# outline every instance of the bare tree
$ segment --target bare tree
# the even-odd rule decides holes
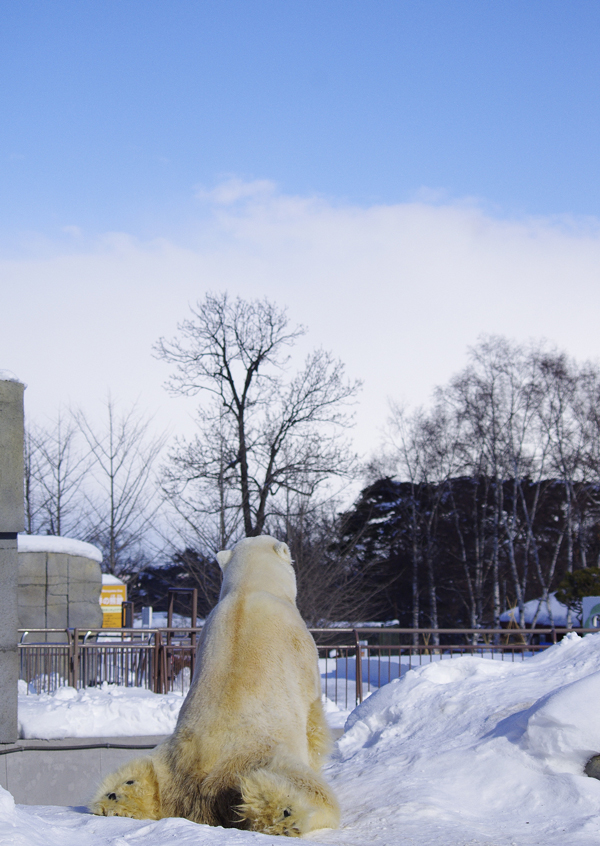
[[[524,601],[524,583],[519,574],[515,554],[515,541],[517,529],[516,510],[521,482],[534,470],[537,446],[535,425],[542,394],[537,384],[536,351],[512,344],[504,338],[488,337],[470,350],[470,364],[444,389],[438,391],[438,401],[444,404],[456,422],[459,451],[462,457],[462,472],[489,480],[492,498],[491,513],[482,526],[486,531],[478,550],[476,582],[481,585],[483,572],[489,563],[492,575],[493,625],[498,627],[501,608],[500,583],[500,558],[504,549],[508,554],[513,585],[522,617]],[[504,500],[507,482],[512,484],[512,508],[508,513]]]
[[[150,420],[139,413],[135,405],[123,413],[118,412],[114,402],[109,396],[106,402],[105,425],[101,430],[91,423],[82,411],[77,411],[74,416],[93,458],[91,472],[94,482],[94,489],[89,491],[87,497],[88,508],[87,539],[99,545],[104,553],[103,567],[112,574],[125,574],[140,567],[142,558],[147,557],[151,534],[157,541],[159,536],[153,523],[159,504],[153,473],[155,463],[165,443],[165,435],[150,435]]]
[[[155,348],[157,356],[176,366],[169,383],[171,392],[191,396],[203,393],[209,399],[198,412],[199,435],[190,443],[180,441],[171,455],[171,464],[166,476],[165,488],[178,508],[186,511],[186,520],[201,523],[206,515],[219,521],[221,534],[232,537],[241,530],[247,536],[262,534],[277,511],[276,499],[287,492],[309,498],[332,477],[348,475],[353,466],[353,457],[340,432],[350,423],[346,405],[355,397],[360,383],[345,381],[342,364],[320,348],[309,355],[302,370],[286,381],[290,349],[304,332],[303,327],[289,328],[286,312],[267,300],[230,300],[226,294],[208,295],[192,309],[192,317],[179,325],[179,335],[171,341],[160,339]]]
[[[552,614],[547,600],[562,575],[599,559],[600,489],[600,368],[590,362],[581,366],[546,344],[517,345],[503,338],[487,337],[470,350],[470,363],[446,386],[437,390],[433,411],[408,415],[395,409],[392,416],[393,461],[379,466],[385,477],[366,488],[356,506],[355,526],[370,521],[369,508],[373,502],[384,515],[389,562],[412,573],[412,623],[416,625],[427,581],[430,621],[436,618],[437,588],[445,592],[446,614],[451,606],[448,585],[442,582],[445,569],[468,610],[473,629],[489,618],[497,627],[502,604],[516,600],[520,625],[525,625],[525,603],[533,594]],[[379,528],[377,513],[367,532],[371,546]],[[407,618],[407,597],[403,601],[402,614]],[[463,571],[458,588],[457,563]],[[389,479],[389,471],[403,481]],[[406,595],[406,574],[402,583]]]
[[[82,484],[89,465],[88,457],[78,448],[76,426],[71,418],[59,413],[55,421],[46,427],[29,425],[25,441],[25,507],[28,531],[52,535],[70,534],[80,536],[83,497]]]
[[[163,469],[161,484],[163,494],[167,504],[173,509],[179,519],[171,522],[171,531],[177,532],[180,547],[216,551],[228,548],[238,536],[241,514],[241,505],[237,489],[235,468],[236,464],[235,435],[222,408],[214,421],[199,408],[197,417],[202,423],[202,435],[196,434],[189,442],[178,438]]]
[[[297,605],[306,623],[313,626],[327,626],[334,622],[344,621],[352,623],[368,620],[374,598],[382,588],[365,578],[366,572],[359,561],[355,551],[360,536],[346,537],[344,544],[339,541],[344,533],[344,515],[340,513],[341,492],[324,498],[297,494],[287,490],[284,496],[278,498],[274,512],[271,517],[269,531],[287,543],[290,548],[295,569],[298,592]]]
[[[543,386],[543,401],[540,406],[539,418],[541,431],[548,441],[550,471],[564,484],[565,498],[565,523],[550,570],[543,582],[543,593],[542,600],[546,602],[557,562],[559,546],[565,538],[566,542],[567,573],[573,573],[575,539],[579,524],[578,515],[581,511],[581,497],[585,497],[585,488],[577,483],[585,478],[587,467],[586,456],[589,452],[590,431],[583,410],[584,379],[579,368],[562,353],[540,355],[537,362],[540,379]],[[570,626],[571,620],[571,607],[566,618]]]
[[[31,426],[27,425],[25,429],[24,444],[24,498],[25,530],[27,534],[36,534],[39,530],[44,500],[39,482],[38,457],[36,443],[32,434]]]
[[[441,499],[448,491],[448,484],[452,475],[457,469],[457,447],[450,421],[446,418],[443,407],[439,404],[428,414],[420,409],[411,414],[395,403],[390,403],[391,410],[387,428],[386,452],[389,466],[393,467],[394,473],[409,483],[411,492],[410,501],[410,524],[412,571],[412,626],[418,629],[420,622],[420,585],[421,569],[425,570],[429,608],[429,623],[434,628],[438,628],[438,599],[435,560],[437,556],[436,527]],[[435,634],[434,643],[439,643],[439,637]]]

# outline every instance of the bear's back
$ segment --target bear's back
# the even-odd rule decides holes
[[[220,601],[207,620],[199,646],[195,673],[191,688],[180,714],[176,732],[183,732],[188,739],[194,733],[201,740],[199,753],[206,769],[212,769],[220,758],[239,753],[245,737],[255,747],[284,743],[293,754],[307,761],[306,726],[310,705],[320,694],[316,647],[294,604],[265,590],[237,590],[229,593]]]

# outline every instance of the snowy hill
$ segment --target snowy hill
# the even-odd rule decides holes
[[[373,694],[351,714],[326,772],[342,804],[342,828],[312,833],[310,841],[341,846],[566,846],[596,846],[600,841],[600,782],[583,774],[586,761],[600,750],[600,634],[581,638],[573,633],[543,653],[519,663],[468,657],[446,660],[419,667]],[[164,846],[175,841],[181,846],[277,843],[282,846],[282,839],[252,833],[199,826],[184,820],[141,821],[93,817],[78,809],[14,806],[9,793],[0,792],[0,844],[30,844],[34,846],[136,846]]]

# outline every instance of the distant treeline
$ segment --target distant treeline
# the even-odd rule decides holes
[[[436,627],[498,625],[501,612],[510,606],[518,606],[523,621],[523,604],[532,598],[546,598],[568,572],[597,565],[600,552],[600,369],[596,363],[580,364],[545,345],[518,346],[502,338],[486,338],[470,351],[470,364],[437,392],[431,409],[409,413],[393,407],[384,449],[370,466],[371,482],[341,522],[341,550],[352,548],[369,584],[379,585],[372,611],[373,615],[398,617],[404,625]]]
[[[290,325],[286,312],[268,301],[245,301],[220,294],[199,302],[172,341],[160,340],[157,353],[173,366],[172,391],[199,399],[196,434],[189,439],[152,436],[149,419],[134,408],[121,413],[109,397],[104,422],[92,425],[80,410],[59,418],[51,427],[29,424],[25,452],[25,506],[28,532],[68,535],[97,544],[104,554],[104,570],[127,579],[137,605],[165,606],[169,586],[198,587],[203,617],[218,598],[220,575],[214,552],[233,546],[242,536],[269,533],[290,545],[298,582],[298,606],[310,625],[397,618],[404,627],[497,626],[505,608],[517,605],[521,622],[526,601],[549,596],[566,574],[599,565],[600,546],[600,366],[594,362],[579,363],[544,343],[519,345],[500,337],[486,337],[470,350],[467,366],[436,391],[429,409],[409,412],[393,405],[383,444],[367,465],[358,461],[346,436],[359,384],[345,377],[343,364],[321,349],[313,352],[295,375],[287,371],[288,354],[304,330]],[[341,486],[362,479],[363,491],[350,509],[339,501]]]
[[[502,338],[486,338],[470,351],[470,363],[446,385],[437,390],[431,408],[410,413],[393,406],[384,445],[366,469],[368,483],[352,507],[340,514],[313,497],[297,498],[296,507],[269,514],[265,528],[290,544],[298,578],[299,607],[310,624],[396,619],[405,627],[498,627],[501,613],[508,607],[518,607],[517,621],[522,622],[526,601],[548,597],[566,575],[598,565],[600,554],[600,369],[595,363],[580,364],[545,345],[518,346]],[[192,547],[173,561],[172,578],[198,583],[207,607],[216,599],[219,575],[203,553],[194,553]]]
[[[549,479],[534,481],[528,478],[496,481],[488,476],[451,478],[436,484],[400,482],[389,478],[380,479],[364,489],[353,510],[344,516],[341,547],[353,546],[356,565],[364,573],[365,589],[372,594],[370,618],[383,620],[397,618],[402,627],[473,627],[498,625],[497,605],[502,609],[549,594],[571,569],[597,565],[600,553],[600,488],[596,485]]]

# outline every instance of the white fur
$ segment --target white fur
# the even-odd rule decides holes
[[[337,826],[340,815],[335,797],[318,772],[331,741],[322,709],[316,647],[295,606],[296,582],[288,546],[267,535],[243,540],[231,551],[221,551],[217,557],[224,574],[219,602],[207,620],[199,644],[194,677],[173,735],[152,754],[153,771],[132,762],[138,781],[141,772],[147,772],[148,790],[155,792],[147,807],[160,806],[159,816],[183,816],[199,822],[244,828],[275,834],[301,835],[316,828]],[[106,797],[116,795],[113,781],[102,784],[93,807],[95,813],[119,813],[118,801]],[[119,785],[128,780],[122,767],[117,780]]]

